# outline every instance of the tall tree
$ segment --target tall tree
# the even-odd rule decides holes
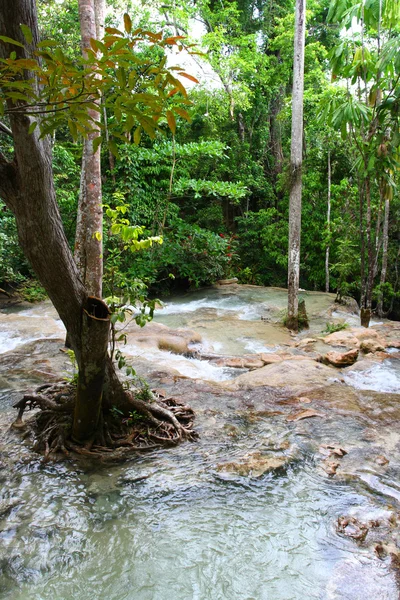
[[[83,143],[81,185],[80,189],[75,247],[75,258],[83,281],[89,293],[101,299],[102,293],[103,258],[102,245],[103,215],[102,204],[101,161],[101,145],[94,150],[93,142],[100,134],[100,108],[99,104],[87,109],[91,122],[91,129]],[[100,0],[79,0],[79,12],[83,57],[87,58],[91,40],[99,39],[101,32],[101,24],[104,19],[104,6]]]
[[[50,52],[37,50],[39,40],[35,1],[31,0],[15,0],[0,6],[0,56],[3,60],[0,76],[1,106],[9,116],[14,144],[15,157],[11,162],[0,152],[0,195],[15,216],[20,244],[34,271],[47,292],[66,328],[79,368],[77,392],[72,404],[56,405],[41,396],[26,399],[21,405],[21,412],[28,401],[57,412],[74,412],[72,439],[82,442],[94,436],[99,426],[101,410],[108,411],[114,404],[127,414],[133,409],[141,411],[152,422],[160,419],[171,424],[179,439],[188,433],[171,411],[157,403],[145,401],[126,389],[120,381],[107,351],[110,317],[108,308],[102,300],[91,295],[82,280],[64,234],[55,194],[52,166],[51,141],[46,133],[55,123],[46,124],[49,112],[61,118],[67,108],[74,112],[77,121],[69,120],[70,128],[76,132],[78,125],[82,132],[91,120],[85,109],[94,107],[93,97],[99,85],[98,80],[84,81],[89,90],[83,95],[81,76],[68,61],[55,96],[39,85],[46,80],[48,72],[42,70],[37,56],[41,56],[53,75],[49,78],[54,84],[62,66],[62,50],[53,59]],[[116,80],[112,81],[110,66],[117,63],[121,55],[121,46],[126,46],[123,55],[124,66],[136,65],[137,59],[132,52],[136,42],[117,31],[117,38],[113,33],[103,46],[108,55],[108,65],[98,62],[104,76],[110,77],[110,89],[115,92],[118,86]],[[147,96],[139,95],[141,105],[161,116],[168,88],[185,89],[164,66],[161,60],[159,69],[153,66],[164,86],[150,97],[151,103],[146,105]],[[157,124],[134,106],[135,115],[146,130],[153,134]],[[132,108],[132,88],[124,85],[122,90]],[[124,99],[122,94],[118,108],[121,119]],[[152,43],[160,43],[161,37],[151,34]],[[117,43],[117,53],[111,57],[110,48]],[[66,76],[72,76],[72,84],[65,86]],[[130,33],[131,23],[127,16],[126,27]],[[91,59],[96,60],[97,45],[94,41],[95,51]],[[175,119],[170,111],[169,119],[175,126]],[[131,114],[130,127],[135,125]],[[63,436],[63,427],[56,434]],[[131,79],[136,82],[134,70]]]
[[[293,78],[291,148],[290,171],[291,182],[290,191],[289,216],[288,278],[288,304],[287,327],[294,330],[298,331],[298,299],[300,263],[301,219],[303,132],[303,103],[304,81],[304,56],[306,13],[306,0],[296,0]]]

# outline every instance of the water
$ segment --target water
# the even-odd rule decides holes
[[[168,393],[180,396],[195,408],[199,442],[132,458],[120,466],[65,463],[43,465],[16,433],[7,430],[14,416],[10,406],[19,396],[17,392],[45,379],[41,370],[60,372],[68,366],[59,348],[64,332],[48,304],[0,315],[0,331],[5,332],[0,363],[0,600],[170,600],[397,600],[398,590],[388,560],[379,560],[374,551],[373,530],[362,545],[336,533],[337,517],[351,514],[363,521],[382,520],[377,536],[390,536],[389,518],[400,511],[400,437],[398,430],[400,404],[394,388],[373,392],[399,375],[394,357],[346,378],[347,385],[338,382],[311,395],[304,407],[262,389],[235,393],[225,392],[203,383],[204,379],[219,381],[237,375],[236,370],[133,344],[125,348],[127,356],[134,356],[139,372],[171,368],[188,379],[159,382],[154,374],[151,384],[165,387]],[[194,295],[194,308],[189,298],[169,302],[156,319],[175,328],[203,326],[203,343],[222,353],[234,348],[250,352],[271,351],[284,345],[287,333],[274,323],[252,320],[262,301],[268,314],[267,291],[253,288],[246,301],[257,305],[246,310],[243,291],[240,298]],[[285,468],[256,477],[224,474],[223,464],[243,461],[254,453],[285,459]],[[329,477],[323,469],[325,457],[319,451],[321,443],[339,444],[347,449],[336,478]],[[324,417],[295,422],[286,421],[287,414],[310,407],[324,413]],[[326,311],[326,295],[318,308],[318,296],[311,295],[314,313]],[[283,302],[281,289],[270,291],[273,307]],[[389,467],[380,467],[374,460],[384,453],[390,460]],[[380,385],[364,388],[358,383],[363,379]]]
[[[390,360],[386,360],[381,363],[376,363],[370,366],[367,370],[359,371],[353,371],[345,375],[344,380],[350,385],[361,390],[374,390],[379,392],[396,393],[400,393],[400,370],[397,364]]]

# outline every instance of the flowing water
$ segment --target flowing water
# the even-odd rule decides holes
[[[400,415],[398,389],[398,361],[393,358],[345,379],[347,384],[333,382],[320,396],[311,397],[314,408],[334,407],[323,419],[309,419],[290,424],[283,417],[290,408],[285,397],[267,389],[237,393],[217,391],[202,381],[235,377],[238,371],[152,349],[127,348],[141,371],[156,385],[184,398],[196,409],[199,442],[135,457],[121,465],[100,465],[65,463],[44,465],[9,427],[14,415],[11,405],[23,391],[69,368],[60,350],[64,332],[51,307],[45,303],[34,307],[8,309],[0,313],[0,598],[10,600],[126,600],[398,600],[396,579],[388,560],[379,560],[371,546],[337,534],[336,525],[339,515],[352,515],[364,521],[375,520],[387,522],[400,512],[400,437],[396,423]],[[235,295],[230,292],[201,292],[168,302],[155,318],[169,327],[188,327],[202,333],[203,347],[221,353],[250,353],[281,348],[290,342],[287,332],[273,322],[286,303],[283,290],[246,289]],[[256,477],[239,475],[219,467],[257,452],[284,459],[282,469]],[[341,478],[330,478],[321,467],[319,446],[323,442],[341,444],[348,450]],[[311,292],[307,296],[308,310],[323,327],[332,297]],[[160,362],[187,376],[177,382],[166,376],[159,382]],[[373,462],[376,455],[383,453],[390,456],[390,465],[384,471]],[[260,315],[274,315],[270,320],[260,321]]]

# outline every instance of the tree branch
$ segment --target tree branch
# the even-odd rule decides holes
[[[4,123],[0,122],[0,132],[7,134],[8,136],[13,137],[13,134],[10,128],[7,127]]]

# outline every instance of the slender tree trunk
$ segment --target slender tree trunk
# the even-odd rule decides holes
[[[294,43],[293,89],[292,104],[292,126],[290,171],[291,175],[291,182],[289,212],[289,237],[288,260],[288,313],[287,326],[291,329],[298,331],[298,298],[300,262],[301,216],[302,182],[303,114],[304,65],[305,28],[306,6],[305,0],[296,0],[295,36]]]
[[[93,121],[92,128],[83,145],[82,168],[82,187],[78,211],[80,215],[78,221],[79,227],[76,238],[75,251],[82,279],[90,295],[101,298],[102,294],[103,256],[102,242],[103,220],[100,153],[100,146],[93,153],[93,142],[100,134],[100,127],[94,122],[100,120],[100,113],[92,108],[88,108],[88,113]],[[90,39],[95,39],[100,32],[100,23],[104,21],[103,3],[96,0],[96,5],[101,13],[96,17],[95,0],[79,0],[79,12],[82,42],[82,51],[85,58],[90,44]]]
[[[386,278],[388,257],[388,250],[389,228],[390,199],[386,199],[385,202],[384,215],[383,238],[382,263],[382,267],[380,279],[380,285],[382,286],[386,282]],[[384,316],[383,311],[383,293],[382,288],[379,294],[379,299],[377,308],[377,312],[380,318]]]
[[[330,228],[331,206],[331,156],[329,148],[328,150],[328,183],[327,206],[327,234],[330,238]],[[330,242],[328,241],[326,249],[325,264],[325,289],[326,293],[329,293],[329,264],[330,246]]]

